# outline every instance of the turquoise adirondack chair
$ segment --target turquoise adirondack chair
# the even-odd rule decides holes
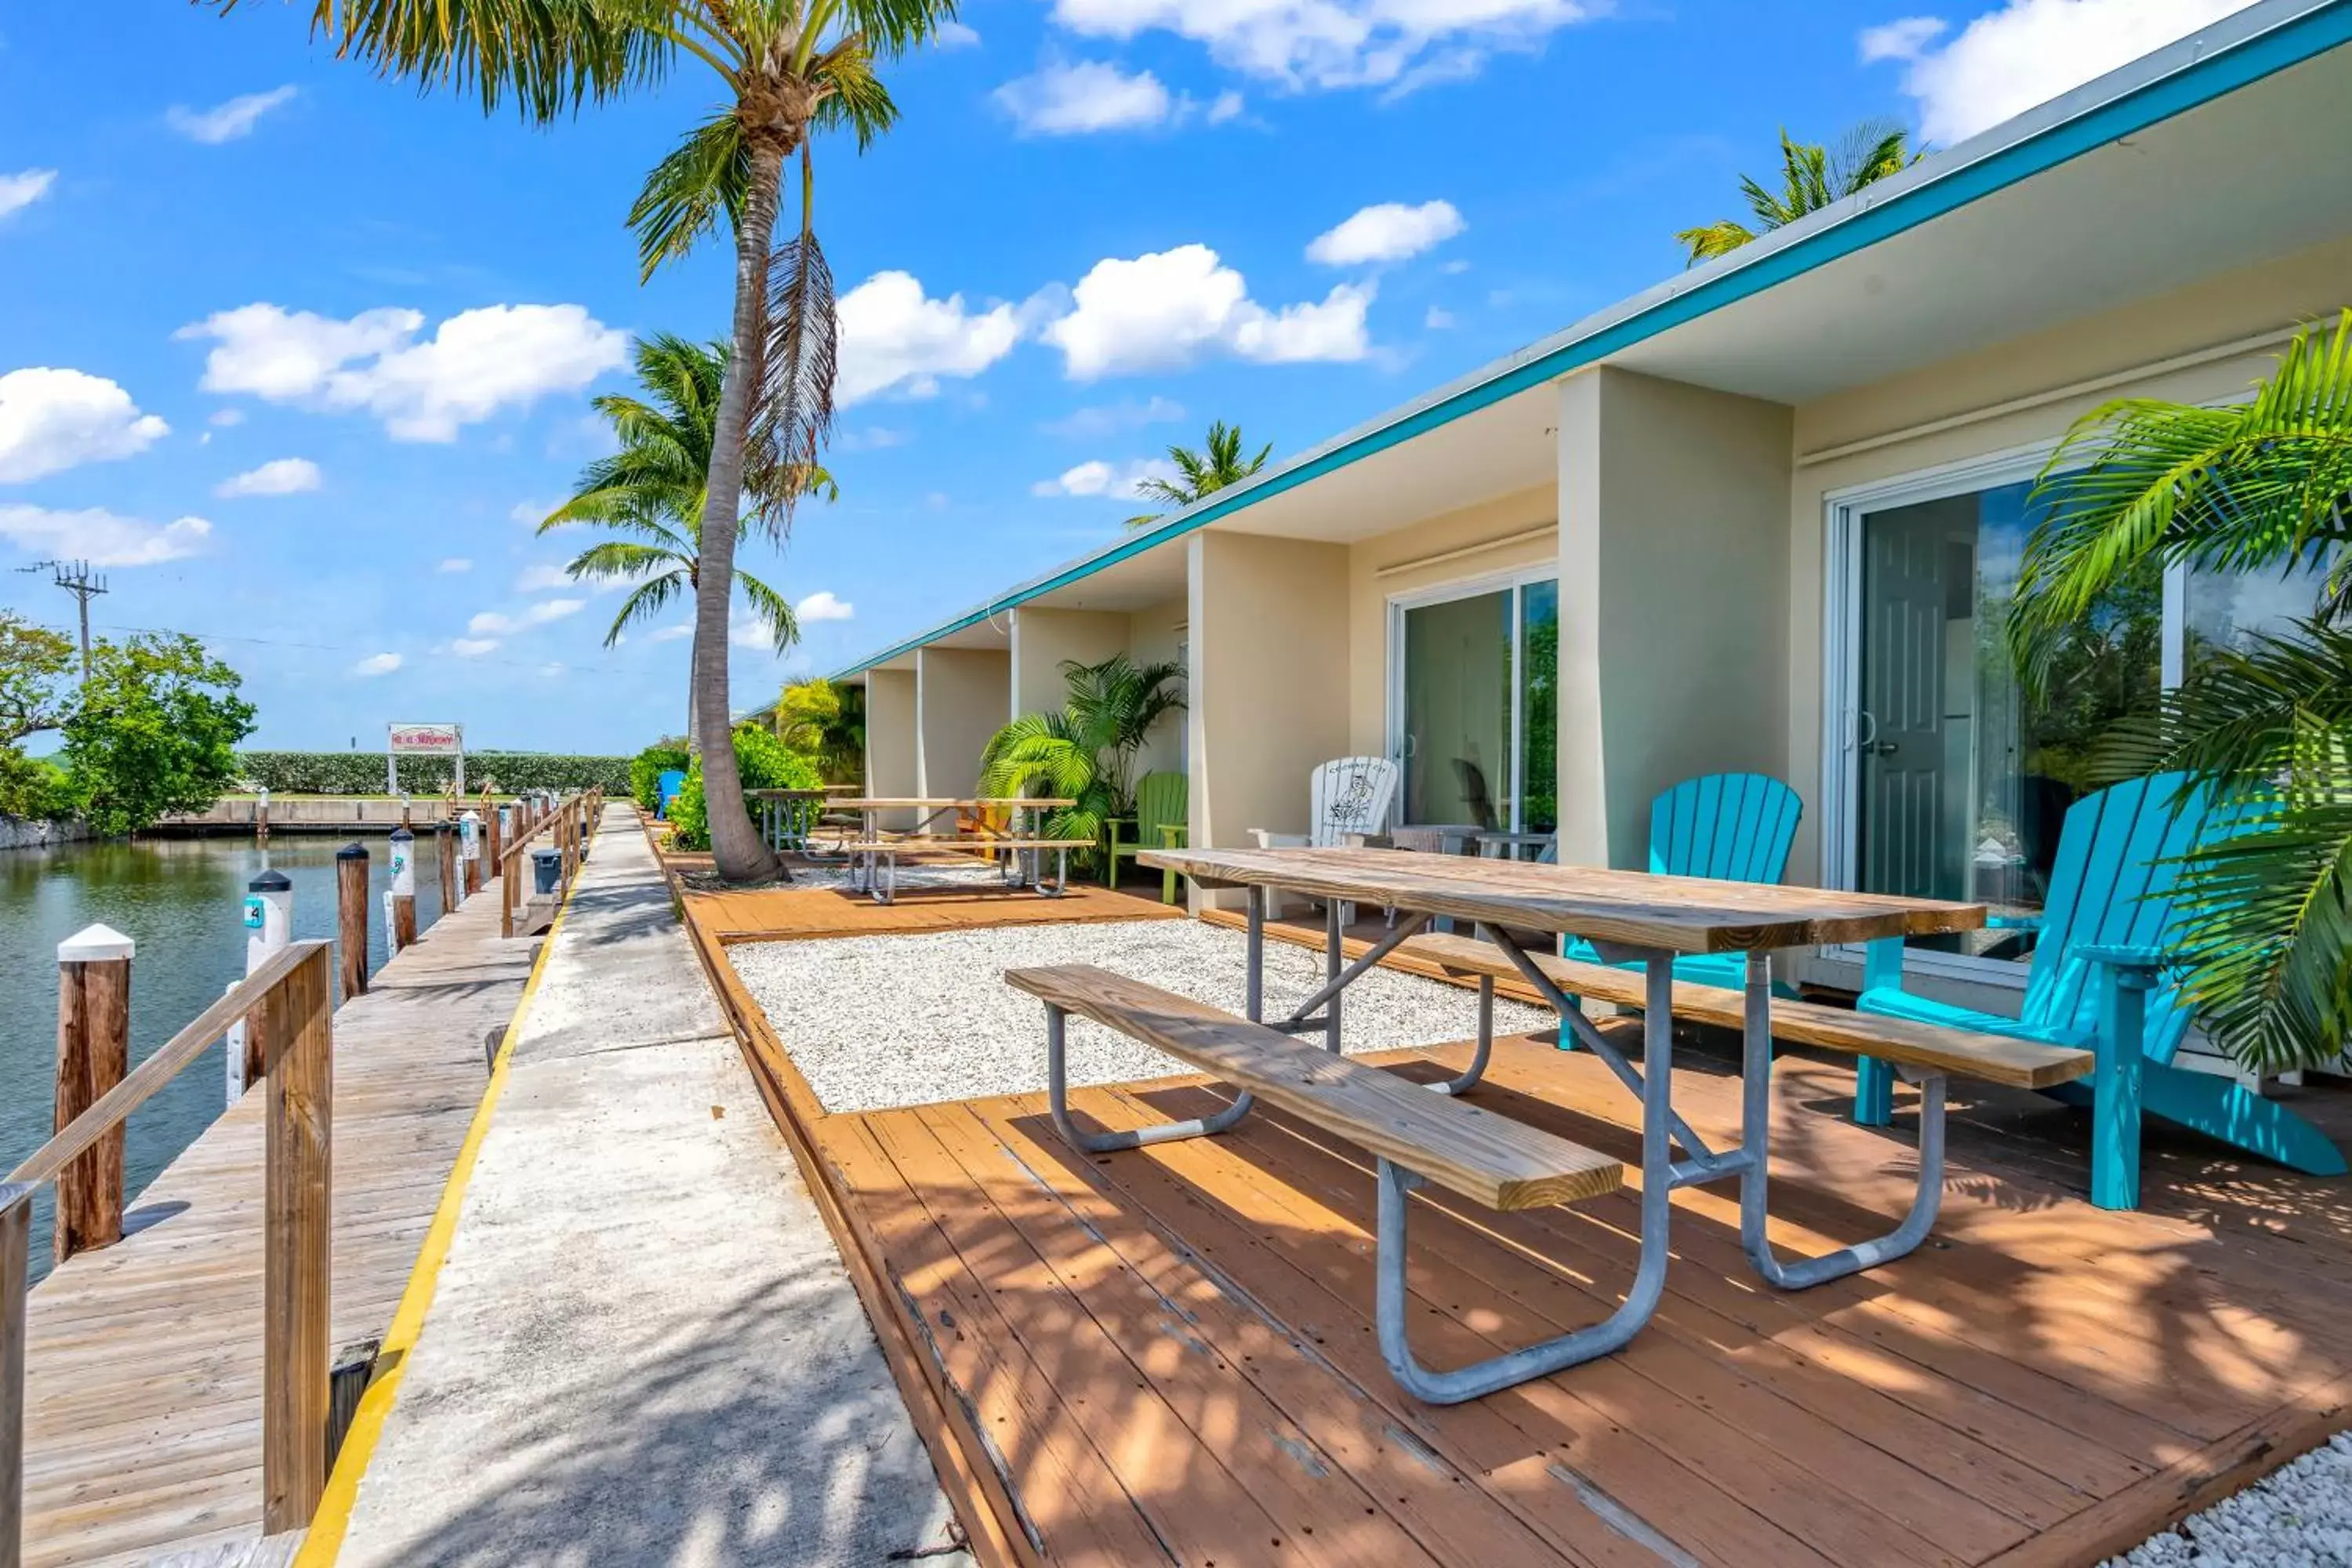
[[[1188,785],[1185,774],[1172,772],[1156,772],[1145,774],[1136,785],[1135,840],[1123,843],[1119,833],[1125,819],[1114,819],[1108,825],[1108,845],[1107,885],[1116,886],[1119,858],[1132,859],[1139,850],[1182,847],[1188,828]],[[1163,903],[1177,902],[1177,873],[1169,868],[1163,872]]]
[[[1655,797],[1652,805],[1648,869],[1653,873],[1777,884],[1783,877],[1803,807],[1795,789],[1777,778],[1755,773],[1720,773],[1686,779]],[[1675,963],[1678,980],[1739,989],[1747,984],[1744,954],[1685,955]],[[1563,956],[1598,963],[1598,955],[1580,939],[1570,939],[1563,948]]]
[[[672,804],[682,790],[688,775],[685,771],[673,769],[661,772],[657,777],[657,798],[656,817],[665,820],[668,818]]]
[[[2177,858],[2212,828],[2210,792],[2175,773],[2122,783],[2075,802],[2065,816],[2021,1015],[2015,1020],[1937,1002],[1903,990],[1901,939],[1869,943],[1859,1010],[2094,1050],[2098,1059],[2090,1085],[2066,1084],[2047,1092],[2093,1110],[2092,1202],[2105,1208],[2137,1207],[2142,1115],[2154,1114],[2302,1172],[2324,1176],[2346,1173],[2344,1156],[2325,1135],[2288,1107],[2251,1091],[2235,1079],[2173,1065],[2192,1019],[2162,970],[2163,957],[2178,940]],[[1864,1058],[1857,1079],[1856,1121],[1884,1126],[1891,1114],[1892,1074],[1885,1063]]]

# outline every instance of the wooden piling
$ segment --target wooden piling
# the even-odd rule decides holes
[[[364,846],[354,840],[336,853],[338,896],[338,938],[341,950],[341,996],[346,1000],[366,994],[368,986],[369,854]]]
[[[0,1184],[0,1568],[19,1568],[22,1548],[27,1294],[29,1288],[29,1228],[35,1187],[31,1184]]]
[[[459,906],[457,852],[454,832],[450,825],[445,822],[437,826],[436,832],[437,845],[442,912],[446,915]]]
[[[264,1533],[272,1534],[305,1527],[316,1510],[325,1484],[330,1413],[331,1199],[333,1006],[322,950],[289,974],[267,1015],[266,1070],[263,1449]]]
[[[123,1079],[128,1070],[131,940],[103,925],[93,925],[60,945],[57,1069],[53,1131],[61,1131]],[[65,1167],[57,1179],[53,1251],[58,1263],[83,1250],[110,1245],[121,1239],[123,1200],[124,1133],[118,1126]]]

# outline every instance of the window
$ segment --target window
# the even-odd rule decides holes
[[[2065,809],[2095,786],[2094,750],[2119,718],[2147,711],[2203,651],[2312,613],[2324,574],[2316,568],[2246,578],[2151,568],[2117,588],[2057,647],[2044,699],[2029,698],[2011,664],[2003,631],[2025,542],[2035,522],[2027,503],[2044,453],[2013,454],[1833,498],[1830,510],[1823,873],[1832,886],[1987,903],[1992,921],[1984,931],[1914,942],[1915,964],[1928,973],[2016,982],[2032,950]]]
[[[1556,830],[1559,598],[1556,579],[1545,576],[1454,587],[1391,603],[1390,736],[1403,773],[1399,822],[1541,832]]]

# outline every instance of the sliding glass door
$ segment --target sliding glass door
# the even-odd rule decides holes
[[[2028,501],[2037,464],[2021,458],[1968,476],[1887,488],[1832,507],[1829,667],[1832,722],[1825,774],[1829,880],[1863,890],[1984,902],[1992,913],[1985,931],[1915,942],[1927,969],[1988,978],[2017,973],[2031,955],[2066,807],[2098,785],[2095,752],[2119,720],[2147,712],[2200,652],[2311,611],[2318,584],[2315,573],[2214,580],[2152,567],[2114,591],[2056,645],[2042,696],[2026,691],[2002,637],[2024,546],[2035,521]]]
[[[1399,822],[1538,832],[1556,828],[1558,598],[1556,580],[1544,576],[1394,601],[1391,623],[1391,749],[1404,769]]]

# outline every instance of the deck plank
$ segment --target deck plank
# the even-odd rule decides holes
[[[263,1096],[254,1092],[230,1108],[130,1204],[134,1229],[118,1245],[77,1256],[51,1273],[29,1296],[24,1561],[28,1566],[137,1562],[190,1552],[196,1562],[279,1561],[260,1549]],[[500,939],[494,883],[371,978],[371,989],[335,1014],[331,1342],[381,1336],[390,1321],[487,1080],[485,1038],[507,1026],[521,993],[536,944]]]

